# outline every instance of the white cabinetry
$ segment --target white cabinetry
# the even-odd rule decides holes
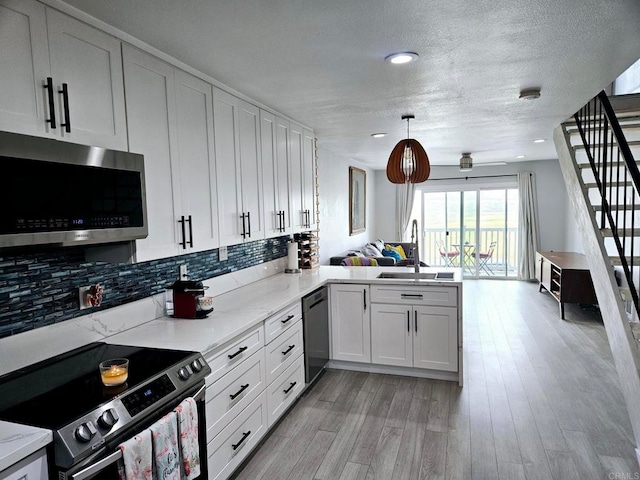
[[[294,232],[299,232],[316,228],[314,199],[315,193],[315,170],[314,166],[315,160],[315,144],[314,137],[312,132],[291,121],[289,125],[290,137],[290,175],[292,198],[292,223]]]
[[[266,238],[291,234],[291,191],[289,183],[289,122],[277,117],[271,113],[261,110],[260,114],[262,154],[263,183]]]
[[[125,45],[123,49],[125,79],[127,94],[127,116],[131,152],[144,154],[149,236],[137,242],[137,262],[218,247],[217,210],[211,86],[200,80],[146,53]]]
[[[450,287],[373,286],[371,294],[371,333],[372,363],[378,364],[413,367],[454,372],[458,371],[458,328],[457,289]]]
[[[258,108],[231,95],[215,86],[213,96],[215,148],[218,170],[218,199],[220,226],[220,245],[231,245],[265,237],[262,189],[262,176],[260,130],[260,114]]]
[[[367,363],[371,362],[371,341],[370,318],[368,300],[369,286],[352,284],[331,284],[330,289],[331,317],[331,333],[332,359]]]
[[[56,138],[72,142],[122,150],[127,150],[127,142],[121,56],[119,40],[69,16],[30,0],[0,0],[0,43],[5,47],[0,50],[0,83],[3,87],[0,97],[0,130]]]
[[[0,479],[5,480],[48,480],[48,473],[46,449],[42,448],[15,464],[0,472]]]

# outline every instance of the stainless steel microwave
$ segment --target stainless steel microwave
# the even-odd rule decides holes
[[[144,238],[148,235],[144,167],[144,159],[142,155],[5,132],[0,132],[0,247],[52,244],[61,245],[112,243]]]

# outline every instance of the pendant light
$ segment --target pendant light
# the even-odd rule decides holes
[[[417,140],[409,138],[409,121],[416,117],[413,115],[403,115],[402,119],[407,121],[407,139],[399,141],[392,151],[389,158],[387,168],[387,177],[389,181],[396,184],[413,183],[420,183],[425,181],[429,178],[430,172],[430,166],[428,157],[424,149]]]

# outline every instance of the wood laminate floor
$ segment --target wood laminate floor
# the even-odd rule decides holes
[[[579,480],[638,479],[640,474],[635,457],[633,435],[601,318],[596,310],[566,305],[566,321],[559,318],[558,304],[548,293],[539,293],[536,283],[512,281],[482,280],[464,282],[464,387],[452,382],[335,370],[328,370],[318,382],[305,393],[234,478],[245,480],[316,479],[322,480],[419,479]]]

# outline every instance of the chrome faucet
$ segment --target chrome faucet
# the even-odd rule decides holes
[[[414,269],[417,274],[420,269],[419,251],[418,246],[418,224],[415,218],[412,223],[411,237],[411,241],[414,245],[413,251],[414,263]],[[414,240],[415,237],[415,242]]]

